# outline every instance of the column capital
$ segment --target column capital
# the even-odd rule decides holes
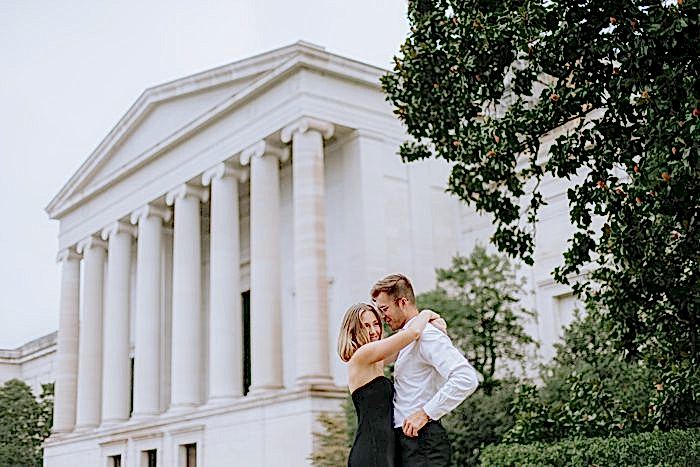
[[[139,223],[142,218],[146,218],[152,216],[160,217],[164,222],[168,222],[172,218],[172,213],[170,209],[163,207],[155,206],[151,204],[147,204],[133,211],[130,216],[130,222],[135,225]]]
[[[92,235],[80,241],[77,245],[77,252],[82,253],[89,249],[96,248],[101,248],[106,250],[108,246],[106,242],[99,238],[95,235]]]
[[[198,187],[189,183],[183,183],[166,194],[166,204],[170,206],[174,205],[176,200],[181,198],[192,197],[199,199],[202,202],[207,202],[209,198],[209,191],[201,187]]]
[[[310,130],[315,130],[321,133],[324,139],[328,139],[332,137],[334,133],[334,125],[328,122],[308,117],[301,117],[282,129],[281,134],[281,139],[283,143],[289,143],[292,139],[293,134],[298,132],[303,133]]]
[[[202,176],[202,186],[209,186],[214,178],[222,179],[223,178],[234,178],[240,182],[244,182],[248,179],[249,173],[248,169],[235,167],[232,163],[227,161],[219,163],[204,172]]]
[[[290,153],[288,148],[282,148],[269,144],[263,139],[243,150],[240,156],[240,163],[244,166],[250,164],[251,159],[254,157],[273,156],[278,158],[280,162],[285,163],[289,158]]]
[[[57,255],[56,262],[62,262],[70,260],[81,260],[82,255],[77,252],[75,246],[73,246],[60,250]]]
[[[123,221],[115,221],[104,228],[101,233],[101,238],[104,240],[108,240],[113,235],[121,233],[126,233],[133,237],[135,237],[137,233],[136,228],[128,223]]]

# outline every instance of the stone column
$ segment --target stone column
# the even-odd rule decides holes
[[[102,394],[102,424],[111,424],[125,421],[129,418],[130,404],[130,387],[131,375],[129,351],[129,310],[131,267],[131,244],[134,233],[134,227],[124,222],[116,222],[102,230],[102,239],[108,241],[107,284],[104,318],[104,336]]]
[[[67,433],[73,430],[75,424],[76,408],[78,365],[78,356],[80,288],[80,257],[72,247],[59,252],[58,259],[62,266],[59,318],[59,325],[57,341],[56,372],[53,433]]]
[[[103,301],[104,269],[107,244],[96,237],[92,236],[78,243],[78,252],[83,254],[84,262],[84,282],[82,302],[83,306],[80,333],[77,402],[76,430],[95,428],[100,424],[102,383]]]
[[[280,252],[279,205],[279,164],[288,158],[288,152],[268,145],[263,140],[245,150],[241,155],[241,163],[245,165],[250,164],[250,222],[251,226],[250,267],[250,285],[251,365],[251,393],[261,392],[283,388],[282,370],[283,366],[282,358]]]
[[[292,141],[294,238],[294,265],[295,303],[297,330],[297,383],[302,386],[317,385],[323,386],[331,384],[328,333],[328,285],[326,259],[325,190],[324,175],[324,141],[333,135],[334,127],[329,123],[303,117],[282,130],[281,137],[284,143]]]
[[[184,184],[167,194],[166,201],[168,205],[174,205],[173,285],[172,316],[171,409],[179,409],[197,406],[202,402],[202,366],[203,350],[202,345],[203,315],[201,308],[202,300],[201,227],[201,210],[200,203],[208,201],[208,191],[189,184]]]
[[[238,182],[247,180],[247,172],[235,168],[229,163],[219,163],[203,174],[202,183],[205,186],[211,185],[210,236],[210,308],[208,342],[209,370],[208,403],[225,401],[243,395],[243,342],[242,309],[240,283],[240,240]]]
[[[168,222],[171,217],[171,210],[148,204],[133,212],[130,219],[132,224],[138,224],[137,246],[134,354],[134,386],[133,417],[137,419],[156,415],[160,413],[161,361],[161,335],[163,331],[161,320],[162,270],[162,250],[163,222]]]

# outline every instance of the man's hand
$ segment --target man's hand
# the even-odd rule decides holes
[[[416,437],[420,429],[427,424],[430,419],[423,409],[419,410],[404,420],[402,428],[405,435],[411,437]]]

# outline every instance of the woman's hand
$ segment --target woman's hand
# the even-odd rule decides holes
[[[429,315],[428,323],[430,323],[442,332],[447,335],[447,324],[445,320],[437,313],[429,309],[425,309],[420,312],[425,313]]]
[[[429,322],[435,327],[442,332],[447,335],[447,325],[446,321],[442,318],[441,317]]]
[[[428,309],[423,309],[420,313],[428,317],[428,322],[431,322],[440,318],[440,315],[432,310]]]

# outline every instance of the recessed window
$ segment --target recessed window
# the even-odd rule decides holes
[[[249,391],[251,384],[251,345],[250,300],[250,291],[244,291],[242,295],[243,337],[243,394],[246,395]]]
[[[197,467],[197,446],[195,442],[190,444],[186,444],[181,446],[182,462],[179,464],[183,467]]]
[[[142,467],[157,467],[157,450],[155,449],[148,450],[142,451]]]
[[[121,455],[117,454],[119,455],[113,455],[108,457],[108,466],[111,467],[120,467],[122,466],[122,462]]]
[[[575,319],[579,303],[576,296],[570,293],[556,297],[555,304],[555,316],[554,323],[556,327],[556,334],[559,339],[563,338],[564,331]]]
[[[130,357],[130,400],[129,405],[130,403],[129,415],[133,415],[134,392],[134,356]]]

